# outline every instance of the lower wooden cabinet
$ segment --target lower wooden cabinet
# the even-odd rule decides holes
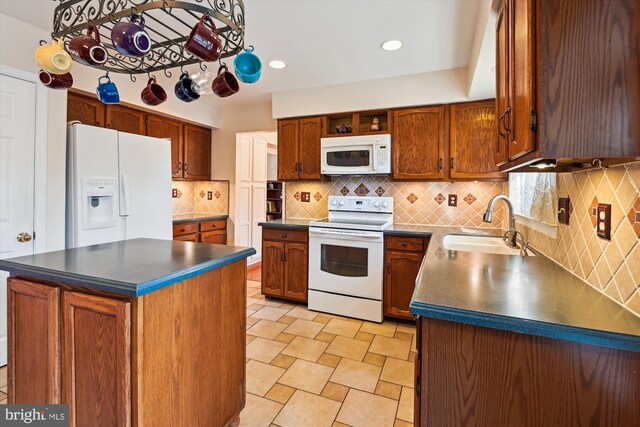
[[[201,233],[200,241],[203,243],[216,244],[222,244],[222,245],[226,244],[226,230],[220,230],[218,231],[213,231],[205,232]]]
[[[222,219],[220,220],[215,220],[174,224],[173,227],[173,240],[187,241],[214,244],[227,244],[226,219]]]
[[[413,318],[409,310],[409,305],[414,291],[416,279],[422,263],[423,258],[427,248],[429,239],[419,237],[385,236],[385,265],[384,288],[384,315],[398,318],[409,319]]]
[[[262,294],[269,296],[274,296],[307,303],[308,285],[308,232],[292,231],[285,229],[276,229],[270,228],[263,231],[262,262]]]

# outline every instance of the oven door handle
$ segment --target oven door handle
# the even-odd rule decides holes
[[[310,229],[309,232],[310,235],[324,235],[338,237],[360,238],[365,239],[381,239],[382,237],[380,233],[368,233],[346,232],[337,232],[326,230],[320,230]]]

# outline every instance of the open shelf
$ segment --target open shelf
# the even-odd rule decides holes
[[[324,137],[335,137],[359,135],[369,135],[391,133],[391,114],[390,110],[374,110],[374,111],[347,113],[343,113],[332,115],[323,116],[323,128],[322,133]],[[337,128],[344,124],[352,129],[352,133],[338,133]],[[380,126],[378,130],[371,130],[371,126],[373,122],[374,118],[378,118]]]

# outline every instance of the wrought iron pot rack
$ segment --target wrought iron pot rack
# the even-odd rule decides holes
[[[55,8],[52,37],[63,40],[66,48],[73,37],[86,33],[88,27],[97,26],[102,43],[109,53],[108,62],[92,67],[111,72],[128,74],[132,81],[136,80],[135,75],[161,71],[168,77],[172,77],[171,68],[182,68],[188,65],[197,64],[205,71],[206,66],[200,59],[192,55],[184,49],[184,43],[202,15],[208,15],[213,19],[223,45],[223,50],[220,60],[236,55],[244,49],[244,0],[204,0],[180,1],[158,0],[57,0],[61,3]],[[127,20],[134,14],[143,15],[146,22],[145,29],[153,41],[151,50],[143,57],[131,57],[119,54],[111,42],[111,31],[114,25],[123,20]]]

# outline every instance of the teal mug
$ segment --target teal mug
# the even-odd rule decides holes
[[[250,46],[248,49],[238,54],[234,60],[235,73],[239,80],[245,83],[256,83],[260,77],[262,68],[262,64],[258,56],[253,53],[253,46]]]

